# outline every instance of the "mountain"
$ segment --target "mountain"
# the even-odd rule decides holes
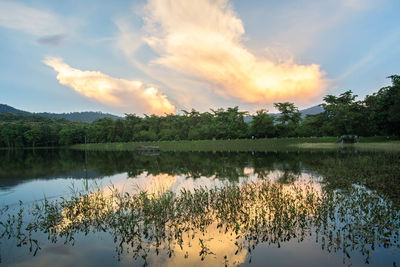
[[[307,115],[313,115],[318,114],[324,112],[323,106],[322,108],[321,106],[317,105],[318,106],[314,106],[306,109],[300,110],[300,112],[302,115],[302,117],[305,117]]]
[[[74,121],[91,122],[101,118],[122,119],[122,117],[107,113],[89,111],[83,112],[59,113],[49,113],[45,112],[39,113],[33,113],[17,109],[13,107],[4,104],[0,104],[0,114],[3,113],[21,114],[30,115],[37,115],[43,117],[53,118],[66,119]],[[324,110],[323,108],[317,105],[306,109],[300,110],[303,118],[309,114],[317,114],[323,112]],[[252,121],[252,116],[245,116],[244,121],[248,123]],[[278,117],[280,115],[277,113],[270,113],[270,115],[274,117]]]
[[[57,118],[62,118],[74,121],[91,122],[101,118],[110,118],[115,120],[117,119],[121,119],[123,118],[112,114],[99,112],[85,111],[87,112],[79,112],[63,113],[57,114],[59,113],[46,113],[48,112],[40,113],[33,113],[40,116],[44,117]]]
[[[4,104],[0,104],[0,114],[3,113],[19,114],[30,115],[37,115],[42,117],[53,118],[66,119],[74,121],[91,122],[101,118],[122,119],[122,117],[107,113],[89,111],[83,112],[60,113],[49,113],[45,112],[41,113],[33,113],[17,109],[13,107]]]
[[[25,111],[17,109],[15,109],[15,108],[4,104],[0,104],[0,113],[4,113],[19,114],[23,114],[27,115],[32,113]]]
[[[324,110],[321,106],[317,105],[306,109],[300,110],[299,110],[303,119],[307,115],[313,115],[318,114],[324,111]],[[252,120],[252,116],[246,116],[245,115],[244,120],[246,123],[250,123]],[[280,114],[278,113],[269,113],[270,116],[275,117],[273,118],[279,117]]]
[[[323,108],[317,105],[315,106],[301,110],[298,111],[301,113],[302,118],[305,118],[306,115],[314,115],[323,112],[324,110]],[[280,113],[270,113],[269,115],[273,116],[274,117],[279,117],[280,115]]]

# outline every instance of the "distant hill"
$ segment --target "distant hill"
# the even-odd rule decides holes
[[[320,106],[317,105],[306,109],[300,110],[299,110],[302,116],[302,118],[305,118],[306,115],[313,115],[318,114],[324,111],[324,109]],[[244,119],[244,121],[248,123],[252,121],[252,116],[245,116]],[[270,116],[275,117],[273,118],[279,117],[280,114],[278,113],[269,113]]]
[[[122,117],[107,113],[89,111],[83,112],[60,113],[49,113],[45,112],[41,113],[33,113],[17,109],[13,107],[4,104],[0,104],[0,114],[3,113],[19,114],[30,115],[37,115],[43,117],[51,118],[66,119],[74,121],[91,122],[101,118],[105,118],[105,117],[113,119],[121,119]]]
[[[92,122],[98,119],[107,117],[115,120],[119,119],[123,118],[121,117],[107,113],[97,112],[88,111],[84,112],[80,112],[62,113],[61,114],[55,113],[46,113],[48,112],[42,113],[35,113],[35,115],[38,115],[43,117],[58,118],[62,118],[74,121],[91,122]]]
[[[313,115],[318,114],[324,112],[324,111],[323,107],[316,105],[318,106],[314,106],[306,109],[300,110],[300,112],[302,115],[302,117],[305,117],[307,115]]]
[[[303,119],[306,115],[314,115],[323,112],[324,110],[323,108],[317,105],[306,109],[300,110],[299,111],[301,114]],[[272,117],[277,117],[281,114],[279,113],[271,113],[268,115],[274,116]]]
[[[33,113],[17,109],[13,107],[4,104],[0,104],[0,114],[5,113],[17,114],[32,115],[37,115],[43,117],[52,118],[65,119],[74,121],[91,122],[101,118],[110,118],[115,120],[118,119],[122,119],[122,117],[107,113],[89,111],[83,112],[59,113],[50,113],[46,112],[38,113]],[[321,106],[314,106],[306,109],[300,110],[303,118],[307,115],[310,114],[314,115],[323,112],[324,110]],[[245,116],[244,121],[248,123],[252,121],[252,116]],[[274,117],[278,117],[280,115],[277,113],[270,113],[270,115]]]
[[[19,114],[23,114],[27,115],[32,113],[26,111],[20,110],[10,106],[4,104],[0,104],[0,113],[4,113]]]

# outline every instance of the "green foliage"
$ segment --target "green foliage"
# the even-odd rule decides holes
[[[392,81],[392,85],[385,87],[381,89],[376,93],[365,98],[365,104],[367,108],[367,113],[368,119],[370,123],[369,125],[375,133],[386,135],[395,135],[400,136],[400,76],[398,75],[388,76]]]
[[[216,139],[230,139],[243,138],[247,136],[248,126],[244,121],[243,117],[248,114],[245,112],[239,112],[238,108],[237,106],[233,108],[229,108],[225,111],[224,109],[212,110],[214,114],[212,121],[212,127],[214,131]]]
[[[325,135],[325,131],[326,125],[323,123],[325,122],[324,117],[324,113],[319,113],[321,114],[310,115],[306,115],[306,116],[301,125],[299,130],[300,136],[315,136],[320,137]]]
[[[257,111],[253,118],[251,122],[250,131],[252,136],[259,138],[262,138],[271,137],[275,135],[274,119],[269,114],[268,116],[267,110],[263,109]]]
[[[35,143],[39,141],[41,138],[41,131],[36,127],[33,128],[25,132],[24,131],[24,136],[25,140],[29,143],[32,143],[32,147],[35,147]]]
[[[281,137],[292,137],[299,136],[299,126],[301,119],[301,113],[299,112],[297,107],[293,103],[287,102],[283,102],[285,103],[274,103],[274,105],[279,111],[281,113],[279,117],[276,119],[278,123],[276,126],[277,128],[277,135]]]
[[[301,115],[294,103],[286,102],[282,102],[284,103],[274,103],[274,106],[279,110],[281,114],[276,120],[282,124],[286,124],[291,123],[296,124],[300,123]]]
[[[84,130],[84,123],[73,122],[63,119],[44,118],[39,116],[34,115],[8,114],[0,114],[0,147],[18,147],[29,146],[33,147],[40,146],[53,146],[67,144],[81,143],[83,139],[79,137],[75,136],[76,131],[81,132]],[[75,130],[75,132],[69,134],[74,136],[71,141],[67,141],[67,133]]]
[[[324,109],[324,123],[323,127],[326,135],[339,136],[345,134],[353,134],[357,133],[360,135],[365,135],[366,133],[364,130],[365,124],[364,107],[362,101],[354,101],[357,95],[353,95],[351,91],[347,91],[341,94],[337,97],[332,95],[328,95],[324,97],[325,103],[321,105]]]
[[[355,101],[357,96],[350,91],[346,91],[338,96],[328,95],[324,97],[324,103],[320,105],[324,108],[324,112],[319,114],[307,116],[300,127],[302,136],[340,136],[346,134],[353,134],[361,136],[390,135],[400,136],[400,76],[394,75],[389,77],[392,81],[392,85],[382,88],[376,93],[366,96],[364,100]]]
[[[85,132],[83,128],[79,127],[64,127],[59,133],[59,143],[62,145],[70,145],[78,143],[83,143],[84,141]]]
[[[168,141],[193,140],[219,140],[279,137],[312,137],[339,136],[348,134],[361,136],[390,135],[400,136],[400,76],[394,75],[389,77],[393,85],[384,88],[362,100],[356,100],[356,96],[350,91],[346,91],[338,96],[328,95],[323,98],[323,112],[315,115],[308,115],[303,119],[295,104],[289,102],[273,103],[280,113],[275,119],[267,114],[266,109],[258,110],[249,124],[244,121],[247,111],[239,111],[239,107],[222,108],[202,113],[193,109],[189,111],[182,110],[183,115],[173,114],[167,114],[163,116],[147,115],[140,117],[133,114],[125,114],[125,119],[100,118],[91,123],[74,122],[63,119],[46,118],[34,115],[14,114],[0,114],[0,147],[45,146],[68,145],[82,143],[86,135],[88,143]]]

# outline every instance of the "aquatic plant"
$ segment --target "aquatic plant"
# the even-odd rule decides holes
[[[261,243],[277,246],[292,239],[300,241],[313,236],[325,251],[343,253],[344,262],[350,263],[351,254],[357,251],[363,253],[366,264],[370,261],[376,247],[399,249],[400,221],[400,212],[392,201],[361,186],[353,186],[344,190],[320,191],[311,184],[287,185],[265,181],[238,186],[233,185],[218,189],[197,188],[192,191],[183,190],[177,196],[171,192],[159,194],[150,194],[146,192],[131,194],[113,189],[78,193],[69,199],[62,199],[54,201],[45,200],[27,209],[21,204],[15,212],[4,208],[0,213],[0,240],[15,239],[17,246],[26,247],[35,255],[40,248],[42,242],[47,242],[40,236],[45,234],[50,242],[55,243],[61,240],[68,245],[78,241],[75,237],[82,234],[105,232],[111,236],[116,246],[116,253],[118,260],[124,254],[130,254],[136,259],[141,259],[145,265],[151,256],[162,254],[172,257],[179,251],[185,251],[185,258],[196,256],[189,253],[188,247],[195,245],[199,249],[196,253],[200,260],[206,260],[209,254],[219,257],[224,264],[234,263],[226,254],[216,254],[210,245],[210,241],[205,237],[217,233],[228,235],[236,248],[235,254],[245,253],[251,261],[251,254],[257,245]]]

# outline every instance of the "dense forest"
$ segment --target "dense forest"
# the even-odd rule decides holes
[[[142,141],[173,140],[196,140],[219,139],[254,138],[287,137],[329,136],[339,136],[345,134],[353,134],[361,136],[388,135],[400,136],[400,75],[390,76],[392,84],[371,95],[367,95],[363,100],[356,100],[356,96],[350,91],[346,91],[338,96],[328,95],[323,98],[323,112],[302,118],[301,114],[295,104],[289,102],[273,103],[280,113],[279,117],[268,115],[267,110],[258,110],[252,117],[251,123],[245,122],[244,117],[250,115],[245,111],[240,111],[238,107],[213,110],[201,113],[193,109],[189,111],[184,110],[182,114],[165,114],[164,116],[148,115],[141,117],[134,114],[126,114],[124,119],[101,118],[90,123],[73,121],[62,119],[40,117],[36,115],[16,114],[0,114],[0,147],[43,146],[67,145],[84,142],[85,135],[90,143]]]

